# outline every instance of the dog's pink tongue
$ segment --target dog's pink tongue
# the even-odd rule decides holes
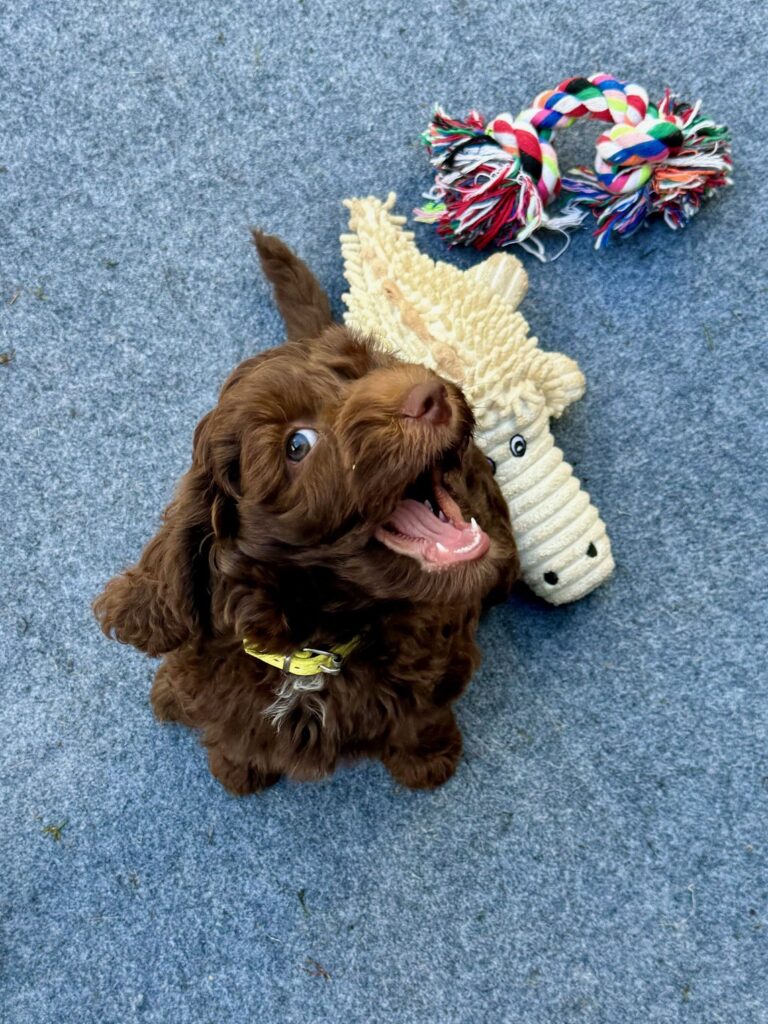
[[[393,550],[419,558],[425,563],[437,568],[475,559],[485,553],[490,543],[489,537],[474,521],[470,524],[464,522],[457,506],[453,503],[459,526],[447,519],[440,519],[425,505],[413,499],[403,499],[397,506],[388,523],[400,536],[393,535],[386,530],[379,535],[380,539]]]
[[[413,499],[403,499],[397,506],[389,521],[400,533],[412,538],[423,539],[433,543],[440,543],[450,550],[466,545],[465,530],[469,528],[469,524],[464,524],[464,529],[459,529],[449,521],[442,520],[432,513],[427,506]]]

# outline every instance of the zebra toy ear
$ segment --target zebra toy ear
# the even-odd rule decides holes
[[[537,349],[532,353],[530,362],[523,374],[527,380],[532,381],[542,393],[549,415],[554,418],[558,418],[568,406],[582,397],[585,391],[586,384],[584,376],[574,360],[560,353],[554,352],[545,352]]]
[[[528,288],[528,275],[522,263],[514,254],[507,252],[497,252],[464,272],[464,276],[475,286],[487,288],[499,296],[512,310],[516,310],[526,295]]]

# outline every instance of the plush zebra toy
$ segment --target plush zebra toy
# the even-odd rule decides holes
[[[585,380],[575,361],[562,354],[542,351],[517,307],[527,288],[527,276],[519,260],[509,253],[498,253],[467,271],[430,258],[417,250],[412,232],[404,230],[405,218],[392,212],[397,197],[391,193],[385,203],[374,197],[346,200],[350,231],[340,237],[349,291],[344,295],[346,324],[374,336],[402,358],[425,365],[462,386],[476,415],[476,441],[494,466],[497,480],[508,504],[524,580],[534,592],[555,605],[575,600],[589,593],[611,574],[614,564],[604,523],[554,442],[549,423],[584,393]]]

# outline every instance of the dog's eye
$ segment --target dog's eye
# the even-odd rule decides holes
[[[523,435],[517,434],[510,439],[510,450],[513,456],[520,458],[525,454],[527,445]]]
[[[286,445],[286,454],[288,459],[293,462],[300,462],[307,456],[318,440],[318,435],[316,431],[310,428],[304,428],[293,433],[289,438]]]
[[[496,463],[494,459],[490,457],[486,456],[487,461],[491,469],[493,476],[496,472]]]

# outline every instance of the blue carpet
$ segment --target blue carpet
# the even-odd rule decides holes
[[[326,0],[231,4],[19,0],[3,7],[0,44],[0,323],[2,439],[0,466],[0,663],[2,667],[0,869],[2,924],[0,1020],[10,1024],[142,1022],[418,1024],[733,1024],[767,1022],[768,772],[765,515],[766,117],[764,5],[703,0],[661,4],[371,0],[348,5]],[[247,239],[251,222],[283,235],[317,271],[340,312],[342,197],[396,189],[408,211],[430,178],[416,139],[436,99],[453,111],[514,109],[564,76],[599,69],[639,80],[655,95],[668,82],[734,130],[737,186],[677,235],[658,225],[597,257],[585,231],[552,267],[526,259],[532,285],[523,309],[546,347],[573,355],[587,373],[588,393],[555,428],[560,444],[595,497],[611,533],[618,568],[612,582],[579,604],[555,610],[520,592],[484,622],[485,664],[458,710],[468,753],[455,779],[433,796],[399,791],[379,764],[359,764],[316,786],[281,784],[260,798],[237,802],[212,781],[194,735],[154,724],[146,701],[153,664],[99,634],[88,604],[106,578],[139,554],[189,457],[192,428],[239,359],[280,340],[280,326]],[[421,226],[419,243],[436,255],[442,246]],[[564,161],[587,157],[564,137]]]

